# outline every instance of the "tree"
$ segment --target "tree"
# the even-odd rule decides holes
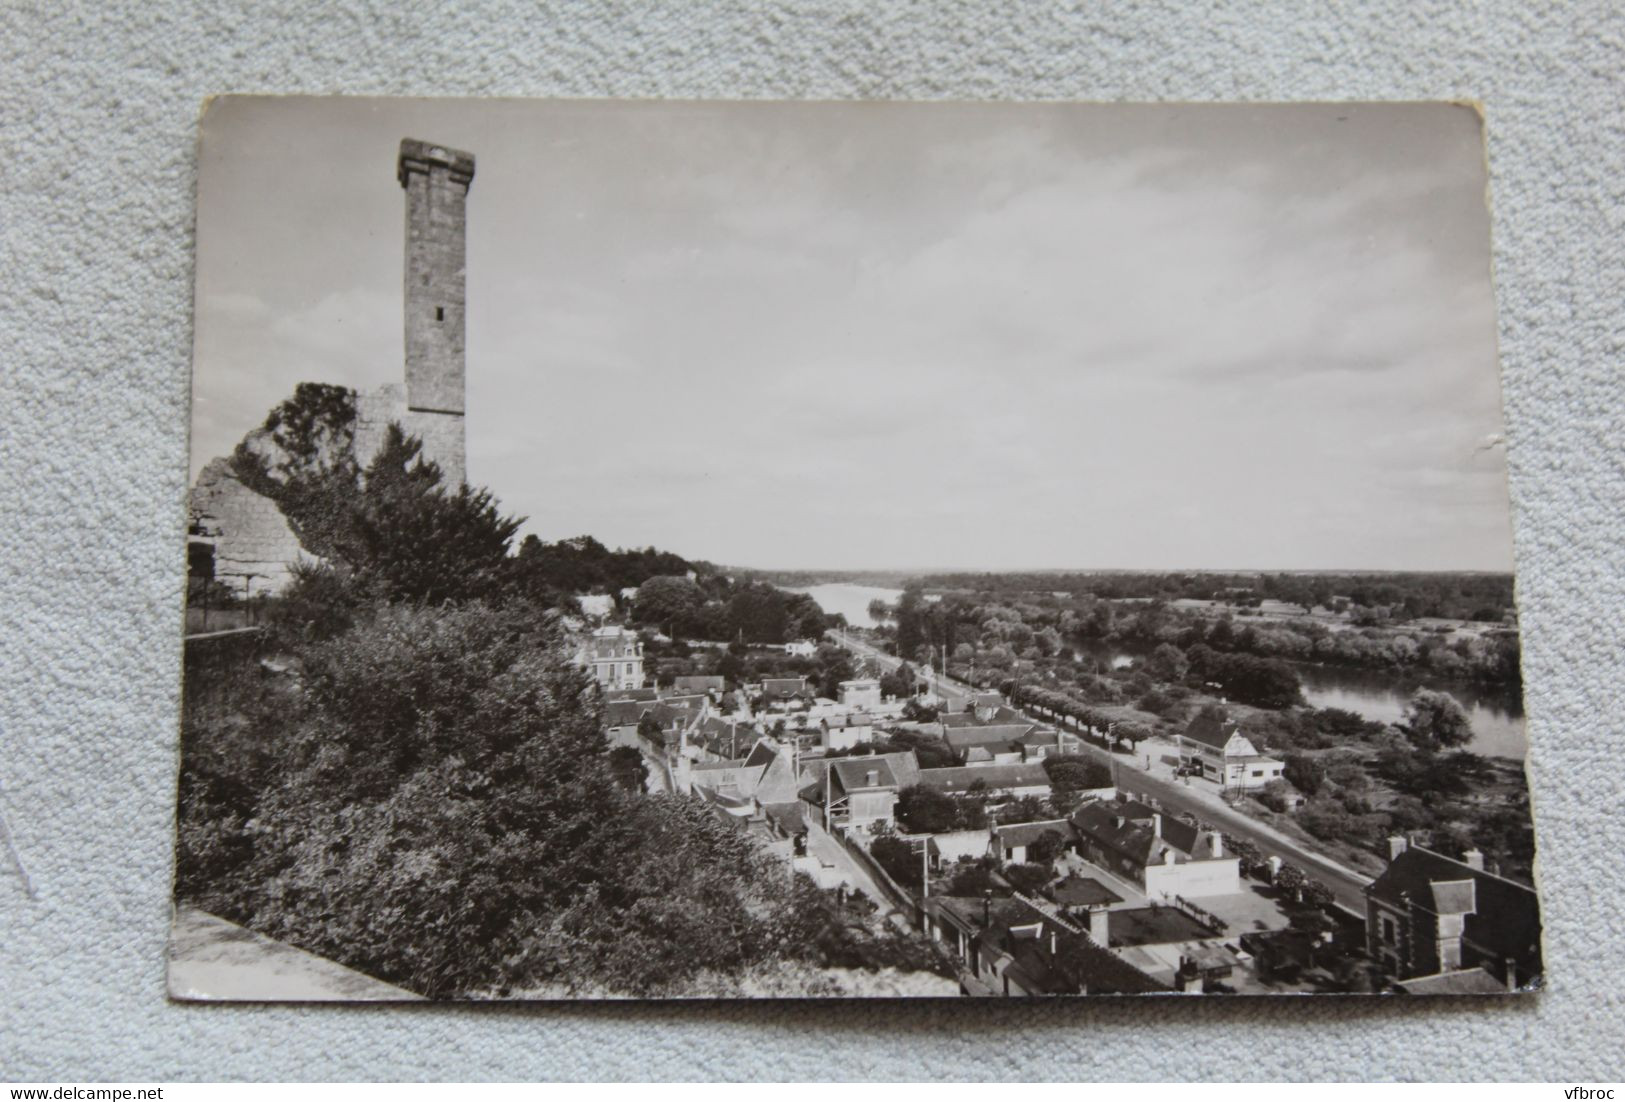
[[[704,601],[703,591],[694,581],[683,575],[651,577],[639,586],[633,605],[633,617],[637,621],[665,631],[673,637],[683,634],[688,634]]]
[[[906,661],[892,671],[885,674],[879,679],[882,694],[897,699],[909,699],[916,695],[919,682],[918,677],[912,667]]]
[[[899,792],[895,813],[899,825],[909,833],[918,834],[942,833],[955,830],[960,818],[958,806],[952,798],[933,788],[922,786],[908,786]]]
[[[611,773],[617,783],[627,790],[634,792],[642,792],[647,790],[648,770],[642,754],[633,747],[617,746],[608,753],[608,761]]]
[[[348,536],[340,538],[334,552],[349,562],[362,582],[372,584],[389,599],[433,603],[495,596],[505,577],[509,544],[524,518],[502,517],[490,492],[463,484],[451,492],[442,491],[439,465],[421,459],[422,443],[391,423],[383,445],[366,471],[364,488],[355,503]]]
[[[1048,867],[1064,852],[1066,845],[1065,837],[1057,830],[1050,829],[1042,832],[1027,848],[1027,855],[1031,863]]]
[[[870,856],[892,879],[905,888],[917,891],[924,885],[921,853],[911,844],[894,836],[882,836],[873,842],[869,850]]]
[[[1292,893],[1295,898],[1301,899],[1301,894],[1309,879],[1302,869],[1290,863],[1286,863],[1280,866],[1275,878],[1275,884],[1283,890]]]
[[[1077,792],[1112,786],[1112,775],[1110,767],[1104,763],[1082,755],[1052,755],[1043,759],[1044,767],[1049,777],[1053,791],[1057,796],[1070,795]]]
[[[1003,875],[1016,890],[1027,894],[1031,894],[1040,890],[1053,878],[1053,871],[1046,865],[1030,863],[1008,864],[1002,871]]]
[[[909,721],[925,723],[935,722],[938,718],[939,713],[937,708],[922,704],[916,699],[911,698],[904,703],[902,711],[902,717]]]
[[[1284,757],[1283,777],[1307,797],[1314,797],[1319,791],[1326,776],[1326,769],[1318,759],[1309,755],[1288,752]]]
[[[1008,895],[1007,891],[994,881],[991,871],[984,864],[967,861],[956,866],[953,876],[948,885],[946,894],[953,896],[981,898],[989,891],[997,895]]]
[[[306,551],[330,560],[349,537],[352,512],[359,485],[360,466],[354,449],[355,391],[330,384],[299,383],[292,397],[273,408],[260,428],[248,434],[235,448],[231,461],[233,471],[246,486],[276,502]]]
[[[463,484],[451,490],[443,486],[439,465],[422,459],[422,443],[391,422],[381,448],[361,475],[353,451],[353,392],[333,387],[301,385],[292,399],[274,410],[264,426],[237,445],[232,467],[245,484],[275,501],[288,518],[305,549],[325,559],[339,578],[367,594],[389,599],[430,602],[491,598],[509,583],[508,545],[524,519],[501,516],[490,492]]]
[[[1184,652],[1170,643],[1162,643],[1157,646],[1146,660],[1144,668],[1156,681],[1177,683],[1183,681],[1189,671],[1190,664]]]
[[[1412,695],[1404,712],[1404,725],[1409,736],[1418,749],[1431,754],[1443,748],[1453,748],[1468,744],[1473,736],[1470,719],[1454,697],[1445,692],[1419,688]]]

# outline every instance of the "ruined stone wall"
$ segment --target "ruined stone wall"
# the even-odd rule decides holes
[[[466,479],[465,465],[466,445],[464,419],[461,415],[449,415],[409,408],[404,387],[400,384],[389,384],[376,390],[357,395],[354,443],[356,460],[364,470],[382,447],[390,421],[398,422],[406,432],[423,442],[423,457],[439,464],[443,474],[443,487],[452,492]]]
[[[191,539],[213,543],[215,578],[240,598],[277,593],[292,579],[292,567],[304,554],[291,527],[274,502],[245,486],[234,474],[228,460],[217,457],[204,468],[190,493],[189,512]]]
[[[385,442],[389,422],[396,421],[409,431],[405,390],[403,384],[388,384],[374,391],[358,393],[356,399],[356,418],[354,424],[354,448],[355,460],[364,471]]]

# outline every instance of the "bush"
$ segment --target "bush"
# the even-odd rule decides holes
[[[1284,813],[1289,809],[1290,803],[1288,786],[1278,778],[1266,783],[1257,793],[1257,800],[1270,810],[1277,813]]]
[[[290,693],[278,678],[241,680],[242,715],[221,719],[193,711],[184,732],[177,895],[265,934],[430,996],[474,995],[503,986],[650,994],[679,991],[699,972],[732,973],[788,954],[818,959],[816,942],[788,937],[807,898],[757,846],[695,801],[646,797],[617,783],[599,728],[594,694],[566,648],[523,607],[500,609],[476,604],[438,608],[384,606],[366,611],[346,635],[304,646],[291,662],[303,668],[303,692]]]

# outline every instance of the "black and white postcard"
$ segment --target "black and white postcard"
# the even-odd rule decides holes
[[[201,117],[182,736],[170,993],[186,1000],[324,1000],[1268,994],[1507,995],[1543,985],[1481,115],[1452,104],[1171,105],[626,102],[222,97]]]

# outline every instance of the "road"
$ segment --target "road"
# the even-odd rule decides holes
[[[902,660],[846,633],[831,630],[828,634],[831,639],[862,657],[874,660],[881,669],[890,672],[903,664]],[[932,677],[933,689],[946,700],[963,701],[977,691],[944,676]]]
[[[1244,814],[1204,801],[1176,784],[1153,777],[1124,757],[1083,742],[1080,747],[1086,754],[1111,765],[1119,782],[1118,787],[1135,795],[1155,797],[1159,805],[1180,812],[1188,812],[1200,820],[1218,826],[1226,832],[1254,843],[1265,855],[1275,855],[1302,868],[1308,874],[1328,886],[1339,904],[1363,917],[1366,909],[1363,888],[1370,880],[1302,846]],[[855,653],[873,660],[887,672],[902,664],[901,660],[845,633],[830,632],[832,638]],[[937,679],[939,693],[949,699],[962,700],[976,690],[944,678]]]

